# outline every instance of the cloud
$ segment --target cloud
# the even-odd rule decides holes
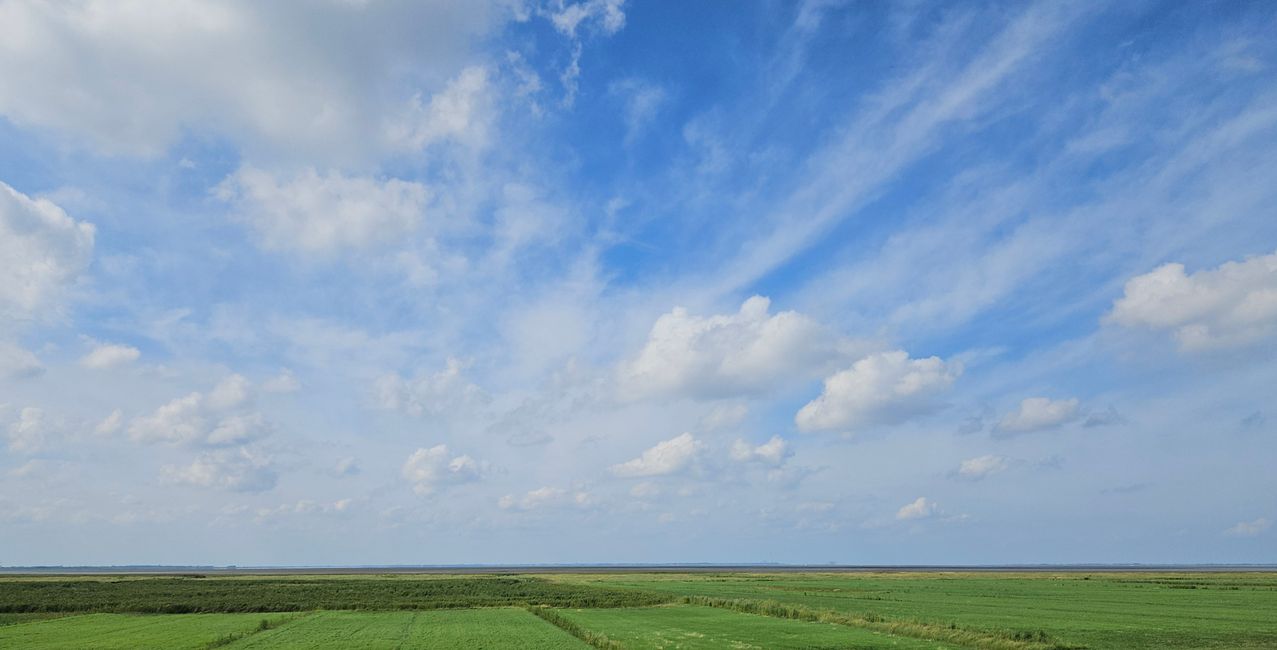
[[[0,379],[30,379],[44,374],[45,368],[38,358],[28,350],[16,345],[0,341]]]
[[[128,433],[133,441],[142,443],[161,442],[199,446],[223,446],[240,444],[261,438],[269,434],[272,428],[263,415],[254,408],[250,383],[241,375],[230,375],[217,384],[208,394],[196,392],[172,400],[148,416],[135,417],[129,424]]]
[[[895,518],[901,521],[922,519],[931,517],[937,513],[937,505],[933,502],[924,497],[918,497],[916,500],[900,508],[897,512]]]
[[[484,36],[515,15],[504,0],[443,3],[328,2],[297,11],[281,6],[253,2],[136,4],[91,0],[72,4],[6,3],[0,6],[0,74],[0,112],[17,124],[47,127],[79,137],[105,152],[155,156],[191,129],[232,140],[254,155],[337,161],[355,160],[419,145],[413,138],[399,139],[404,118],[420,100],[462,72],[474,38]]]
[[[1272,527],[1272,521],[1266,518],[1261,517],[1254,520],[1246,522],[1240,522],[1224,531],[1225,535],[1236,537],[1255,537],[1266,531]]]
[[[482,150],[488,143],[491,117],[489,72],[483,67],[472,66],[463,70],[441,91],[424,103],[419,94],[413,97],[407,112],[392,128],[391,139],[410,148],[421,149],[436,143],[451,141],[463,144],[472,150]]]
[[[731,459],[738,462],[757,462],[773,466],[780,466],[792,453],[788,443],[779,436],[773,436],[768,442],[755,446],[741,439],[737,439],[733,444],[730,450]]]
[[[88,265],[94,247],[95,229],[92,224],[71,219],[59,206],[46,199],[33,199],[0,181],[0,278],[0,324],[5,320],[24,320],[39,316],[43,310],[55,304],[64,290]]]
[[[667,396],[709,399],[762,392],[790,378],[811,373],[835,353],[835,343],[824,329],[807,317],[792,311],[768,314],[770,302],[766,297],[754,296],[745,301],[736,314],[696,317],[679,307],[659,317],[651,329],[647,342],[637,357],[621,366],[619,376],[622,394],[632,399],[650,396]]]
[[[699,421],[698,425],[700,429],[710,431],[734,427],[743,422],[749,412],[749,405],[743,402],[729,402],[714,405]]]
[[[632,144],[646,127],[656,116],[667,99],[667,94],[662,87],[637,79],[627,79],[614,82],[609,86],[609,92],[620,100],[623,108],[622,117],[626,128],[625,139],[626,144]]]
[[[456,358],[449,358],[444,369],[432,374],[409,379],[393,373],[382,376],[375,382],[373,390],[374,402],[379,408],[403,412],[413,416],[438,415],[447,411],[485,403],[488,399],[487,394],[475,384],[469,382],[463,375],[466,364]]]
[[[1026,433],[1050,429],[1080,418],[1079,401],[1075,398],[1055,400],[1044,397],[1033,397],[1022,400],[1017,410],[1006,414],[995,427],[995,433],[1006,434]]]
[[[794,419],[802,431],[831,430],[851,430],[868,426],[897,424],[935,409],[935,397],[947,390],[963,371],[959,362],[946,362],[937,357],[912,360],[904,350],[875,353],[858,361],[849,368],[827,378],[821,395],[801,408]]]
[[[360,473],[361,469],[356,458],[352,457],[342,457],[333,467],[332,473],[337,476],[341,477],[348,476],[352,476]]]
[[[291,370],[285,369],[275,376],[268,379],[261,384],[261,391],[269,393],[290,393],[295,392],[301,388],[301,385]]]
[[[1009,460],[1006,456],[992,455],[985,455],[961,461],[958,471],[958,475],[965,479],[979,480],[991,475],[1005,470],[1009,465]]]
[[[97,424],[94,429],[95,434],[103,436],[112,435],[118,432],[123,427],[123,414],[120,409],[116,409]]]
[[[272,489],[276,484],[278,476],[269,459],[246,448],[242,447],[234,450],[216,450],[203,453],[188,466],[166,466],[163,471],[165,479],[171,482],[238,492],[260,492]]]
[[[555,8],[548,11],[548,16],[555,29],[564,35],[572,38],[576,38],[578,28],[584,25],[597,29],[606,35],[611,35],[621,30],[625,25],[626,16],[622,8],[626,0],[585,0],[581,2],[567,2],[557,0],[551,5]]]
[[[467,455],[451,456],[447,445],[441,444],[430,448],[420,448],[410,455],[402,468],[402,476],[413,484],[414,492],[421,495],[431,495],[441,488],[479,480],[486,469],[486,464],[480,463]]]
[[[45,418],[45,413],[41,408],[27,407],[20,410],[17,420],[10,423],[7,429],[9,450],[18,453],[30,453],[38,451],[45,447],[50,433],[50,427]]]
[[[254,231],[263,247],[270,250],[289,250],[307,253],[329,253],[342,249],[361,249],[397,241],[417,229],[431,194],[423,184],[393,179],[347,176],[333,170],[322,174],[311,167],[291,176],[283,176],[245,165],[223,181],[215,190],[217,198],[231,204],[235,219]]]
[[[86,368],[95,369],[107,369],[130,363],[137,360],[140,356],[140,351],[136,348],[130,346],[113,344],[99,344],[91,351],[80,359],[80,364]]]
[[[519,510],[526,511],[554,507],[574,506],[581,507],[590,505],[593,501],[593,497],[587,492],[578,490],[574,491],[547,486],[530,491],[518,498],[512,495],[505,495],[498,502],[498,506],[504,510]]]
[[[611,470],[617,477],[644,477],[674,474],[687,468],[696,458],[705,446],[689,433],[684,433],[676,437],[659,443],[642,453],[640,457],[612,466]]]
[[[1227,262],[1216,268],[1186,274],[1184,265],[1176,263],[1166,264],[1146,274],[1134,277],[1126,283],[1123,297],[1116,300],[1105,321],[1127,327],[1169,331],[1184,351],[1196,351],[1243,346],[1273,337],[1277,332],[1277,252],[1267,255]]]

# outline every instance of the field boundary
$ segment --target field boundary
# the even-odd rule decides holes
[[[713,598],[704,596],[683,596],[681,600],[685,604],[711,607],[744,613],[811,622],[830,623],[901,636],[951,643],[984,650],[1083,650],[1084,646],[1075,646],[1053,642],[1044,631],[1023,632],[1000,634],[970,629],[951,624],[947,626],[910,620],[892,619],[874,615],[860,616],[767,600]]]
[[[604,634],[589,630],[564,617],[551,607],[543,606],[526,606],[525,609],[532,614],[589,645],[600,650],[624,650],[624,645],[608,637]]]

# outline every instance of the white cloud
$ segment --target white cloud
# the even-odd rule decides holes
[[[626,16],[622,8],[626,0],[585,0],[581,2],[567,2],[556,0],[553,7],[549,12],[549,18],[556,29],[564,35],[572,38],[576,38],[578,28],[582,25],[589,25],[600,30],[604,35],[612,35],[624,28]]]
[[[731,459],[740,462],[758,462],[768,465],[777,466],[783,463],[792,453],[787,442],[778,435],[773,437],[765,443],[755,446],[738,438],[733,444],[730,450]]]
[[[428,189],[419,183],[393,179],[347,176],[335,171],[321,174],[311,167],[291,176],[283,176],[245,165],[223,181],[216,189],[216,195],[233,206],[235,218],[255,231],[263,247],[273,250],[292,250],[314,253],[327,253],[342,249],[359,249],[396,241],[417,229],[430,196]]]
[[[822,395],[801,408],[794,419],[801,430],[849,430],[867,426],[897,424],[934,409],[936,396],[949,388],[963,370],[958,362],[946,362],[937,357],[911,360],[903,349],[874,354],[855,362],[852,367],[826,378]]]
[[[0,379],[26,379],[35,377],[43,374],[45,368],[38,358],[31,352],[19,346],[0,341]]]
[[[1225,535],[1237,537],[1252,537],[1257,536],[1266,531],[1272,527],[1272,521],[1266,518],[1261,517],[1252,521],[1244,522],[1240,522],[1224,531]]]
[[[933,502],[924,497],[918,497],[916,500],[900,508],[896,514],[896,519],[901,521],[927,518],[933,516],[937,511],[937,505]]]
[[[261,390],[268,393],[290,393],[295,392],[301,388],[301,384],[296,378],[292,371],[285,369],[275,376],[268,379],[261,384]]]
[[[260,492],[274,488],[278,477],[269,459],[242,447],[234,450],[216,450],[204,453],[189,465],[181,466],[165,466],[164,477],[171,482],[241,492]]]
[[[329,502],[318,502],[304,498],[293,503],[285,503],[273,508],[259,508],[256,512],[254,518],[257,522],[264,522],[288,517],[299,516],[334,515],[350,512],[354,499],[347,498]]]
[[[255,155],[336,161],[363,158],[419,143],[400,140],[403,117],[427,94],[462,72],[474,38],[488,33],[515,14],[506,0],[434,3],[327,2],[304,8],[245,1],[207,3],[180,1],[153,4],[92,0],[66,4],[10,2],[0,6],[0,110],[16,124],[44,126],[82,136],[106,153],[159,154],[186,130],[199,129],[232,139]]]
[[[373,395],[376,405],[382,409],[400,411],[414,416],[437,415],[450,410],[472,406],[486,402],[488,397],[484,391],[466,379],[463,374],[466,364],[459,360],[450,357],[444,369],[432,374],[409,379],[393,373],[382,376],[374,384]]]
[[[1006,414],[995,427],[995,432],[1007,434],[1035,432],[1056,427],[1079,418],[1079,401],[1075,398],[1055,400],[1044,397],[1033,397],[1022,400],[1017,410]]]
[[[118,432],[123,427],[123,414],[121,410],[116,409],[97,424],[94,429],[95,434],[103,436],[112,435]]]
[[[1183,264],[1166,264],[1146,274],[1134,277],[1126,283],[1123,297],[1116,301],[1106,321],[1125,326],[1170,331],[1182,349],[1189,351],[1241,346],[1277,335],[1277,251],[1269,255],[1252,257],[1239,262],[1233,260],[1215,268],[1186,275]]]
[[[33,199],[0,181],[0,278],[0,324],[5,320],[25,320],[39,315],[44,309],[54,305],[62,292],[88,264],[94,247],[95,229],[92,224],[75,221],[54,203],[46,199]]]
[[[447,445],[442,444],[429,448],[418,448],[405,462],[402,469],[402,476],[413,484],[414,491],[421,495],[429,495],[444,487],[478,480],[485,470],[485,466],[467,455],[451,456]]]
[[[836,352],[836,344],[821,326],[793,310],[769,315],[770,300],[756,295],[744,302],[737,314],[696,317],[680,307],[658,318],[651,330],[647,342],[637,357],[621,366],[619,376],[622,392],[626,397],[673,396],[706,399],[761,392],[793,376],[808,374]]]
[[[140,351],[136,348],[130,346],[114,344],[99,344],[91,351],[80,359],[80,364],[86,368],[97,369],[106,369],[130,363],[137,360],[140,356]]]
[[[518,498],[512,495],[505,495],[498,502],[499,507],[506,510],[515,509],[525,511],[553,507],[573,506],[582,507],[590,505],[593,501],[593,497],[587,492],[578,490],[574,491],[547,486],[530,491]]]
[[[961,461],[958,472],[961,477],[974,480],[978,480],[990,475],[1003,471],[1009,466],[1009,459],[1003,456],[995,455],[985,455]]]
[[[156,442],[176,443],[200,446],[220,446],[242,444],[268,435],[271,427],[262,414],[253,408],[251,387],[246,379],[239,375],[232,375],[219,382],[207,395],[197,391],[172,400],[148,416],[135,417],[129,424],[128,433],[133,442]]]
[[[684,433],[676,437],[659,443],[642,453],[640,457],[612,466],[611,471],[619,477],[643,477],[673,474],[687,468],[696,458],[705,446],[689,433]]]
[[[709,431],[734,427],[743,422],[749,412],[749,405],[744,402],[730,402],[717,404],[699,420],[698,425],[700,429]]]
[[[8,426],[8,447],[10,451],[21,453],[29,453],[38,451],[46,445],[50,430],[49,424],[45,421],[45,414],[42,409],[33,407],[25,407],[19,413],[18,418]]]
[[[465,69],[427,102],[423,102],[420,95],[414,95],[405,115],[391,127],[391,140],[407,147],[420,149],[435,143],[450,141],[462,143],[472,150],[480,150],[488,144],[491,116],[489,74],[484,67],[472,66]]]
[[[629,144],[633,143],[646,126],[654,119],[667,99],[665,90],[660,86],[638,79],[627,79],[611,83],[609,92],[619,98],[623,107],[622,117],[626,127],[625,142]]]

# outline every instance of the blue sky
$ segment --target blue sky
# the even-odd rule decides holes
[[[653,3],[612,0],[454,3],[318,2],[306,7],[246,2],[4,2],[0,14],[0,564],[402,564],[562,562],[763,562],[767,563],[1277,562],[1277,364],[1277,14],[1269,3]]]

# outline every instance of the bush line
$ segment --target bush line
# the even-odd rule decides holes
[[[1079,650],[1080,646],[1072,646],[1053,642],[1044,631],[987,632],[968,629],[952,624],[946,626],[909,620],[890,619],[874,614],[855,615],[768,600],[725,599],[701,596],[683,596],[682,603],[712,607],[745,613],[812,622],[830,623],[857,627],[890,634],[951,643],[989,650]]]
[[[575,622],[568,619],[555,610],[545,606],[527,606],[527,611],[579,639],[594,648],[601,650],[624,650],[624,646],[620,643],[609,638],[605,635],[584,628]]]

